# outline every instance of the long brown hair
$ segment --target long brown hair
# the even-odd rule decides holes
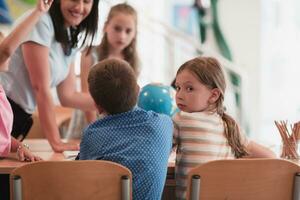
[[[89,52],[92,47],[92,44],[97,31],[98,23],[98,10],[99,0],[93,0],[93,4],[90,12],[86,18],[76,27],[69,27],[70,31],[71,41],[68,37],[67,29],[64,26],[64,18],[61,10],[60,5],[61,0],[55,0],[50,8],[49,13],[51,17],[53,23],[55,35],[55,39],[62,45],[65,54],[68,55],[68,54],[71,49],[69,48],[76,48],[78,44],[80,39],[79,37],[80,33],[83,33],[83,41],[81,45],[81,47],[85,45],[87,41],[88,36],[92,37],[88,46],[88,51],[86,52]]]
[[[137,34],[136,32],[135,36],[132,41],[123,51],[124,58],[132,67],[135,72],[135,74],[139,74],[138,57],[136,47],[136,40]],[[106,26],[113,17],[121,13],[126,14],[132,16],[135,22],[135,27],[137,27],[137,13],[135,9],[131,6],[125,3],[121,3],[116,5],[111,8],[106,21],[104,26]],[[97,49],[99,61],[103,60],[109,56],[109,45],[107,37],[107,33],[104,33],[102,40],[100,44]]]
[[[198,57],[184,63],[177,71],[177,75],[184,70],[188,70],[196,76],[200,82],[206,86],[211,89],[218,88],[220,92],[220,95],[218,99],[215,103],[215,107],[214,108],[219,115],[221,116],[224,123],[224,133],[227,139],[228,143],[231,147],[234,154],[236,158],[239,158],[248,155],[245,147],[241,141],[241,136],[239,127],[236,122],[232,117],[225,113],[225,109],[223,105],[225,91],[226,87],[226,83],[223,71],[221,65],[218,60],[212,57]]]

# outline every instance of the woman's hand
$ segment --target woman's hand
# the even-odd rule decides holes
[[[17,149],[17,156],[20,161],[22,161],[33,162],[42,160],[43,159],[39,157],[32,154],[29,149],[28,145],[24,144],[20,144]]]
[[[56,152],[59,152],[60,153],[67,150],[79,150],[79,146],[78,144],[70,143],[62,143],[62,142],[58,144],[53,144],[51,145],[53,150]]]
[[[51,5],[53,2],[53,0],[38,0],[38,2],[36,8],[38,10],[45,13],[46,12],[48,11],[51,6]]]

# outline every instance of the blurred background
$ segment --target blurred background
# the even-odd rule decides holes
[[[141,74],[139,82],[141,87],[149,82],[159,82],[165,84],[169,84],[173,81],[176,71],[181,64],[190,58],[201,55],[216,56],[223,65],[227,77],[228,87],[225,99],[228,112],[238,121],[249,136],[259,142],[266,144],[280,144],[279,134],[274,124],[274,120],[286,120],[290,123],[298,122],[300,115],[300,96],[297,89],[300,84],[300,62],[299,58],[300,46],[300,13],[296,11],[300,9],[300,1],[293,0],[165,0],[127,0],[138,12],[138,48],[141,64]],[[35,0],[0,0],[0,30],[6,34],[10,31],[16,18],[35,5]],[[102,0],[99,5],[100,19],[98,43],[100,40],[104,21],[111,6],[125,1],[109,0]],[[79,63],[80,55],[77,55],[77,73],[79,76]]]

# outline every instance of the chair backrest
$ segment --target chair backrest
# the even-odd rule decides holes
[[[235,160],[219,160],[206,163],[191,170],[188,175],[187,199],[198,200],[198,199],[205,200],[223,199],[238,200],[242,199],[245,200],[284,200],[299,199],[300,176],[296,176],[299,171],[300,173],[300,167],[295,163],[286,160],[278,159],[237,159]]]
[[[117,163],[106,161],[94,160],[86,161],[42,161],[25,165],[14,170],[11,175],[11,193],[12,199],[35,200],[54,200],[67,200],[86,199],[91,200],[95,199],[116,200],[125,199],[130,200],[132,197],[132,175],[129,169]]]

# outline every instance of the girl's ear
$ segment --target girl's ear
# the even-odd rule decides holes
[[[210,95],[209,102],[210,104],[214,104],[219,98],[221,93],[219,89],[217,88],[215,88],[211,90],[211,97]]]

